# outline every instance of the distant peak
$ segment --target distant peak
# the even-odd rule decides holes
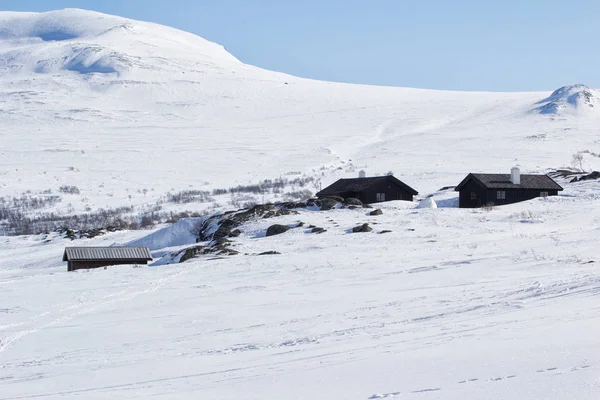
[[[567,97],[575,93],[586,91],[589,92],[590,88],[583,84],[576,84],[572,85],[564,86],[555,90],[550,96],[547,100],[555,98],[562,98]]]
[[[9,60],[0,65],[0,75],[17,72],[40,74],[72,73],[96,76],[100,74],[114,78],[113,73],[122,78],[134,71],[171,73],[175,71],[183,73],[188,72],[191,65],[201,65],[206,69],[216,66],[226,70],[230,64],[240,62],[221,46],[193,34],[165,26],[81,9],[65,9],[40,13],[0,12],[0,60]]]
[[[597,101],[597,97],[589,87],[583,84],[576,84],[561,87],[552,92],[550,96],[536,103],[537,107],[535,107],[533,111],[542,114],[559,114],[570,111],[580,111],[586,109],[594,108]]]

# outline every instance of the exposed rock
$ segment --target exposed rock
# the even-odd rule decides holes
[[[362,206],[363,204],[361,200],[354,198],[348,198],[344,200],[344,204],[347,206]]]
[[[198,247],[189,248],[185,250],[179,261],[181,263],[193,258],[198,254],[199,250],[204,248],[204,246],[196,246]]]
[[[341,202],[337,200],[332,198],[326,198],[324,199],[318,200],[316,204],[319,206],[322,211],[330,210],[336,207],[336,205]]]
[[[325,199],[331,199],[341,203],[345,202],[343,197],[331,195],[324,198]]]
[[[264,219],[271,218],[275,216],[275,211],[269,211],[263,215],[262,218]]]
[[[286,232],[290,229],[288,226],[277,224],[273,225],[272,225],[267,229],[266,234],[267,237],[276,235],[281,234]]]
[[[393,232],[390,230],[383,230],[378,233],[382,234]]]
[[[68,239],[73,240],[81,239],[86,238],[92,238],[104,235],[108,232],[114,232],[122,229],[113,226],[109,226],[104,229],[98,228],[94,228],[86,230],[80,230],[68,228],[66,227],[55,229],[55,232]]]
[[[582,175],[582,172],[573,170],[565,169],[558,169],[558,170],[547,173],[550,177],[555,178],[559,177],[568,178],[573,176],[578,177],[576,176]]]
[[[373,229],[366,223],[362,224],[362,225],[352,228],[352,232],[354,233],[367,232],[371,232]]]
[[[382,215],[383,213],[384,212],[380,209],[376,209],[372,211],[369,214],[369,215],[374,216]]]
[[[577,177],[573,178],[570,182],[572,183],[584,180],[589,180],[600,179],[600,172],[598,171],[593,171],[593,172],[587,175],[580,176],[579,178]]]
[[[223,238],[231,235],[231,233],[232,229],[238,225],[236,221],[232,219],[226,219],[224,220],[223,220],[219,227],[215,232],[212,237],[214,239]]]
[[[272,251],[267,251],[257,254],[260,255],[275,255],[282,254],[276,251],[270,250]]]
[[[306,202],[307,206],[310,207],[314,206],[318,206],[317,203],[320,200],[318,199],[314,198],[312,199],[308,199]]]
[[[233,243],[231,240],[224,238],[217,238],[210,243],[209,246],[220,246],[222,247],[229,246]]]
[[[232,242],[225,239],[220,239],[220,242],[217,241],[213,244],[206,246],[199,245],[188,248],[183,251],[183,254],[180,258],[179,262],[182,263],[199,255],[207,255],[211,254],[218,255],[236,255],[240,253],[233,249],[229,248]]]
[[[305,208],[307,207],[307,203],[305,202],[295,202],[291,201],[287,202],[284,202],[275,204],[281,207],[286,209]]]
[[[198,241],[207,241],[224,237],[230,237],[235,228],[253,219],[277,217],[282,215],[299,214],[296,211],[278,207],[272,204],[266,204],[262,205],[256,205],[250,208],[216,215],[207,219],[199,230]],[[219,226],[215,229],[215,225]]]
[[[371,205],[367,204],[363,204],[363,208],[369,209],[373,208]]]
[[[236,237],[240,236],[242,232],[238,229],[235,229],[230,232],[229,237]]]
[[[323,228],[319,227],[314,227],[311,229],[311,233],[315,233],[317,234],[322,233],[327,231]]]

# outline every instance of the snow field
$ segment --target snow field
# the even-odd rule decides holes
[[[366,216],[367,210],[303,211],[298,214],[244,224],[235,248],[249,254],[224,258],[204,257],[180,264],[142,268],[122,267],[67,273],[59,258],[64,245],[71,244],[61,239],[30,247],[44,249],[37,255],[20,246],[12,256],[27,252],[29,261],[40,265],[2,267],[3,308],[2,339],[2,398],[84,396],[91,399],[117,395],[121,397],[208,398],[405,398],[409,399],[488,398],[594,399],[598,392],[599,350],[595,340],[599,314],[595,300],[600,293],[596,238],[600,219],[595,181],[576,184],[562,196],[496,208],[490,211],[449,208],[417,209],[404,202],[382,203],[382,216]],[[328,232],[310,235],[303,226],[274,237],[264,237],[264,230],[272,223],[294,224],[300,221],[324,227]],[[80,242],[84,244],[123,243],[139,233],[120,232]],[[347,233],[347,229],[368,221],[375,230],[370,233]],[[3,245],[3,251],[22,238],[7,238]],[[281,255],[259,256],[251,255],[272,249]],[[52,252],[55,268],[46,266]]]

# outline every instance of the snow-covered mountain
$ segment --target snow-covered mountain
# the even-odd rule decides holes
[[[551,114],[560,115],[564,113],[579,113],[588,111],[596,111],[589,109],[594,109],[598,104],[598,94],[593,90],[582,84],[565,86],[556,90],[548,97],[537,103],[540,104],[535,110],[542,114]]]
[[[598,107],[583,115],[541,115],[529,112],[543,101],[556,101],[546,93],[502,93],[458,92],[329,83],[298,78],[245,65],[220,46],[188,33],[154,24],[80,10],[61,10],[43,14],[0,12],[0,113],[1,161],[0,196],[43,189],[53,191],[62,185],[77,185],[91,208],[128,202],[136,204],[173,190],[227,186],[280,176],[291,172],[324,173],[323,185],[341,176],[354,176],[357,169],[364,168],[370,174],[393,171],[424,192],[457,183],[468,171],[505,171],[517,163],[526,171],[539,171],[569,165],[572,153],[593,148],[599,120]]]
[[[429,200],[428,208],[401,201],[376,204],[383,212],[373,214],[363,208],[320,211],[305,206],[279,214],[264,206],[264,214],[242,211],[237,234],[221,244],[237,255],[215,257],[214,244],[195,242],[223,216],[190,218],[142,230],[122,230],[73,241],[74,232],[1,237],[0,244],[0,400],[29,398],[302,399],[561,399],[597,400],[600,387],[598,236],[600,221],[600,181],[557,178],[565,190],[558,196],[487,209],[459,209],[452,188],[469,172],[507,172],[516,164],[525,172],[544,172],[562,167],[600,169],[598,92],[581,85],[563,87],[555,92],[517,93],[458,92],[342,84],[302,79],[243,64],[217,44],[172,28],[81,10],[65,10],[39,14],[0,12],[0,217],[16,217],[16,224],[33,215],[49,216],[71,228],[79,217],[107,218],[108,212],[90,213],[100,207],[132,209],[159,206],[172,213],[191,206],[220,208],[202,192],[244,184],[252,192],[259,180],[281,177],[323,185],[366,169],[369,175],[391,171]],[[151,267],[122,266],[68,273],[61,257],[65,246],[108,246],[115,245],[149,245],[155,258]],[[269,225],[277,223],[291,228],[284,233],[266,238]],[[217,190],[217,200],[231,196],[231,209],[245,199]],[[353,228],[368,223],[373,231],[353,233]],[[163,203],[164,193],[186,191]],[[206,201],[180,206],[184,197]]]

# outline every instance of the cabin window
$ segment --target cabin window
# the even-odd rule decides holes
[[[376,196],[377,201],[380,202],[384,202],[385,200],[385,193],[377,193]]]
[[[506,199],[506,191],[504,191],[498,190],[497,193],[497,199],[501,199],[502,200]]]
[[[476,192],[472,191],[471,194],[471,200],[475,200],[477,199],[477,195]]]
[[[548,197],[548,192],[546,191],[544,192],[540,192],[540,197]]]

